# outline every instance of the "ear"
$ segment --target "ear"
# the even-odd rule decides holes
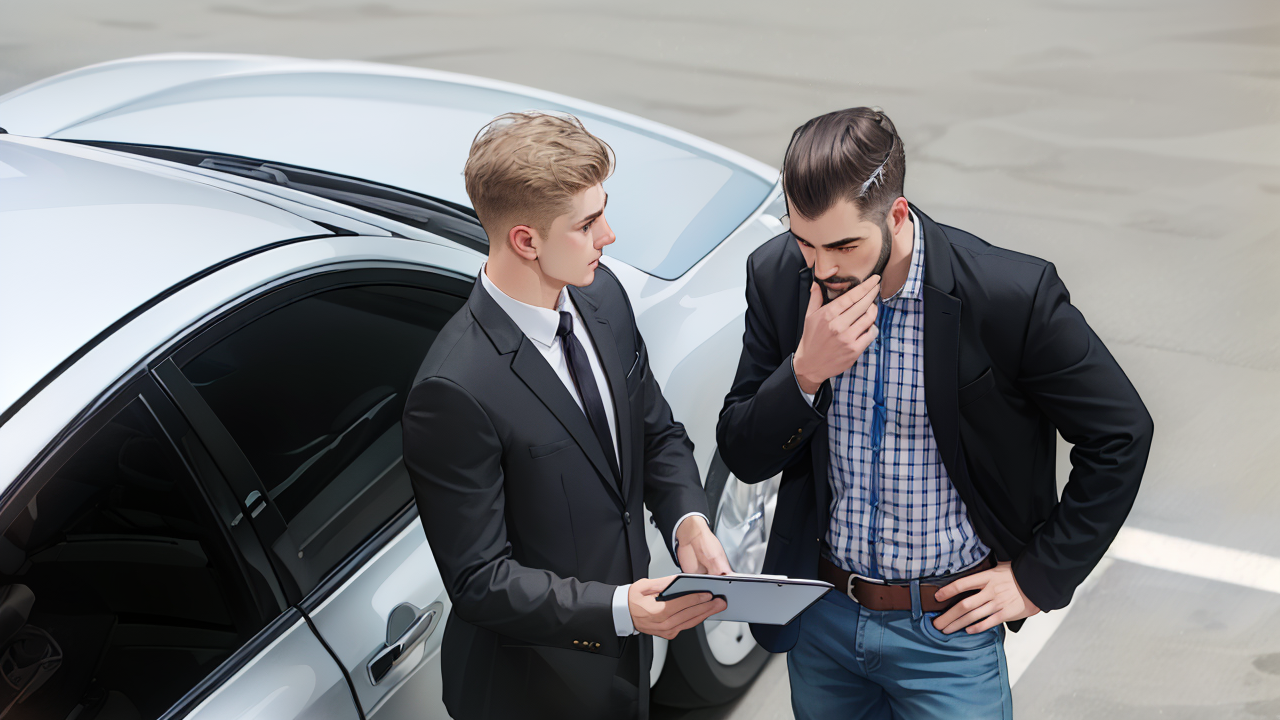
[[[905,198],[900,196],[893,203],[890,210],[891,226],[895,236],[900,232],[910,217],[910,211],[908,203]]]
[[[537,246],[540,241],[536,231],[528,225],[518,225],[513,227],[508,231],[507,238],[508,247],[519,257],[528,261],[534,261],[538,258]]]

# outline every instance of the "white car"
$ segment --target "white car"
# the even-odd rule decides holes
[[[665,396],[693,439],[716,530],[736,571],[760,571],[778,482],[746,487],[730,475],[716,452],[715,423],[741,351],[746,256],[783,228],[777,170],[696,137],[604,107],[515,85],[453,74],[375,64],[252,56],[183,54],[141,57],[82,68],[0,96],[0,494],[0,690],[0,715],[83,720],[126,718],[443,718],[438,648],[450,604],[424,535],[401,458],[400,416],[407,388],[436,333],[467,296],[487,248],[463,188],[461,170],[474,133],[500,112],[527,109],[571,111],[617,151],[608,218],[618,237],[604,260],[626,285]],[[709,622],[668,644],[658,638],[652,672],[655,700],[684,707],[724,702],[746,689],[767,657],[741,623]],[[678,572],[650,522],[651,577]]]

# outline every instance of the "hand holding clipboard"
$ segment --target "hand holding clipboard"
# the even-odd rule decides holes
[[[656,597],[660,602],[695,593],[708,593],[726,600],[727,608],[711,618],[718,621],[736,621],[785,626],[834,587],[822,581],[802,579],[792,579],[781,576],[740,574],[708,575],[681,573]]]

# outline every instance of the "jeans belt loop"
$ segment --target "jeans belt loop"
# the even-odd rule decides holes
[[[923,611],[920,590],[920,580],[916,579],[910,582],[910,592],[912,609],[912,619],[918,621],[923,617]]]

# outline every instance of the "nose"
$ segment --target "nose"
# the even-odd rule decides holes
[[[838,274],[838,265],[825,258],[823,253],[819,253],[815,259],[814,270],[815,278],[822,280],[829,278]]]
[[[595,243],[597,248],[602,248],[616,241],[616,236],[602,214],[598,222],[600,230],[597,234]]]

